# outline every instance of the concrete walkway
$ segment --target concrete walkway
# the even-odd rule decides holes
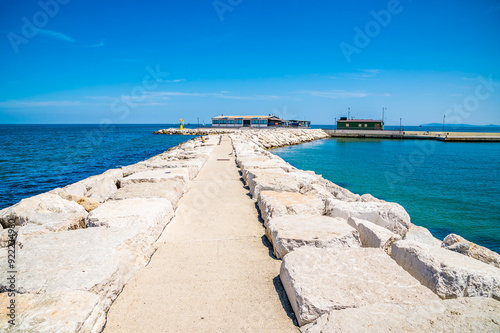
[[[251,199],[240,178],[229,138],[225,135],[197,177],[191,183],[191,188],[180,201],[175,216],[158,241],[159,247],[148,266],[135,275],[128,283],[109,311],[105,332],[298,332],[291,319],[293,315],[278,277],[281,262],[272,258],[269,248],[265,245],[264,230],[255,207],[255,201]],[[218,140],[218,137],[212,136],[209,140]]]

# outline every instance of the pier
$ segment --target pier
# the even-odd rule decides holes
[[[109,312],[105,332],[137,332],[141,331],[158,332],[261,332],[264,328],[268,332],[298,332],[289,316],[280,299],[285,300],[286,296],[279,280],[280,261],[274,259],[265,245],[264,230],[255,205],[243,183],[236,165],[231,140],[224,135],[193,182],[190,191],[181,198],[174,217],[157,242],[158,249],[148,266],[130,280]]]
[[[461,132],[435,132],[413,131],[402,131],[380,130],[334,130],[324,129],[324,131],[334,138],[362,138],[385,139],[396,139],[403,140],[407,139],[414,140],[436,140],[446,142],[500,142],[500,133]]]
[[[17,311],[17,326],[12,330],[5,314],[0,317],[0,331],[19,332],[102,332],[154,331],[165,332],[294,332],[313,333],[337,331],[346,332],[498,331],[500,327],[500,255],[454,234],[437,240],[427,228],[413,224],[409,215],[400,204],[378,199],[369,194],[355,194],[313,172],[297,169],[268,149],[329,138],[330,134],[314,129],[277,129],[273,130],[239,130],[193,138],[145,161],[115,169],[21,201],[0,211],[0,260],[7,262],[9,248],[16,248],[15,284],[7,274],[0,275],[0,306],[6,308],[13,292]],[[17,235],[14,242],[4,241],[14,231]]]

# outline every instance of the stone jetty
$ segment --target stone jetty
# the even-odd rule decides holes
[[[14,326],[8,311],[1,311],[0,332],[195,331],[294,332],[340,332],[423,331],[500,332],[500,271],[498,254],[453,234],[440,241],[424,228],[413,224],[409,215],[400,204],[380,200],[368,194],[357,195],[312,172],[295,168],[267,149],[328,138],[324,131],[307,129],[247,130],[217,130],[202,132],[186,130],[181,134],[200,135],[148,160],[117,169],[26,199],[0,211],[0,260],[3,264],[0,279],[0,306],[5,310],[15,299]],[[14,268],[7,269],[14,231],[16,235]],[[169,129],[156,132],[162,134],[179,134]]]

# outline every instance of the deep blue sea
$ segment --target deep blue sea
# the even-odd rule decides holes
[[[13,205],[22,199],[73,183],[93,175],[99,174],[109,169],[136,163],[163,152],[176,145],[193,137],[191,136],[154,135],[153,131],[179,125],[155,124],[153,125],[115,125],[107,127],[102,127],[98,125],[0,125],[0,209]]]
[[[272,152],[280,156],[297,168],[314,171],[335,183],[359,194],[369,193],[376,197],[401,204],[411,216],[413,223],[428,228],[437,238],[442,239],[450,233],[456,233],[469,240],[500,253],[500,143],[466,143],[419,140],[400,140],[354,139],[339,138],[322,140],[295,146],[274,149]]]

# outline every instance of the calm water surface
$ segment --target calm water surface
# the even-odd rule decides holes
[[[328,139],[289,147],[279,148],[272,151],[299,169],[312,170],[339,185],[359,194],[369,193],[379,198],[401,204],[409,212],[413,223],[426,227],[438,238],[442,239],[450,233],[456,233],[475,243],[485,246],[500,253],[500,143],[448,143],[436,141],[406,140],[344,139]]]
[[[163,152],[176,145],[191,138],[191,136],[154,135],[153,131],[178,125],[157,125],[114,125],[110,127],[101,127],[97,125],[0,125],[0,209],[13,205],[22,199],[70,184],[93,175],[99,174],[109,169],[136,163]]]

